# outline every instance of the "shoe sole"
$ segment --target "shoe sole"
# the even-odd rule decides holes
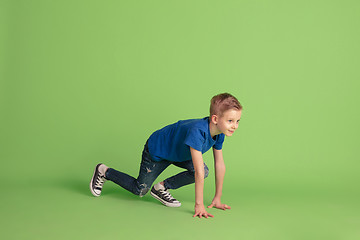
[[[91,192],[95,197],[99,197],[100,195],[101,194],[97,194],[96,192],[94,192],[92,185],[95,175],[99,166],[100,165],[102,164],[98,164],[95,168],[92,178],[90,182],[90,188]]]
[[[180,207],[181,205],[181,203],[180,202],[175,204],[173,203],[169,203],[165,201],[152,192],[150,192],[151,196],[152,196],[156,199],[160,201],[160,202],[166,206],[171,207]]]

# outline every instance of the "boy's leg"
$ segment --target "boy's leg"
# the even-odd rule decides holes
[[[195,178],[194,175],[195,171],[193,165],[192,160],[184,162],[171,162],[176,166],[187,169],[187,171],[180,173],[161,182],[154,185],[151,190],[151,195],[160,201],[165,205],[171,207],[180,207],[181,203],[172,196],[167,190],[170,189],[176,189],[185,185],[190,184],[195,182]],[[205,173],[205,177],[207,177],[209,172],[208,167],[204,164]]]
[[[110,180],[120,186],[136,195],[143,196],[148,192],[152,184],[165,168],[171,164],[164,161],[157,162],[151,161],[151,162],[143,158],[140,166],[139,175],[137,179],[125,173],[116,170],[111,168],[110,167],[106,173],[106,179]]]
[[[195,171],[192,160],[187,160],[189,161],[179,162],[171,162],[175,165],[182,168],[187,169],[187,171],[182,172],[165,180],[164,179],[164,184],[165,188],[170,189],[176,189],[186,185],[191,184],[195,182]],[[204,162],[204,178],[205,178],[209,175],[209,170],[206,164]]]
[[[171,163],[167,161],[154,161],[152,160],[148,151],[147,144],[146,144],[143,151],[142,156],[142,160],[140,166],[139,175],[137,179],[125,173],[121,172],[111,168],[109,168],[105,175],[106,179],[110,180],[127,190],[131,192],[136,195],[143,196],[150,190],[151,186],[155,180]]]

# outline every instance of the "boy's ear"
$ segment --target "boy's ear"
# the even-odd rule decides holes
[[[214,114],[214,115],[211,116],[211,121],[216,125],[218,121],[218,116]]]

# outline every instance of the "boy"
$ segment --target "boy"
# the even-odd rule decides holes
[[[147,193],[155,180],[171,163],[187,170],[154,185],[151,189],[150,194],[165,205],[171,207],[178,207],[182,204],[168,192],[168,189],[176,189],[188,184],[195,183],[195,213],[192,217],[214,217],[206,211],[203,202],[203,196],[204,180],[208,175],[208,168],[203,161],[202,155],[213,146],[213,151],[215,166],[216,192],[211,204],[208,208],[231,209],[228,205],[221,203],[222,188],[225,171],[225,167],[222,152],[222,147],[225,136],[232,136],[234,132],[238,127],[242,111],[242,107],[238,100],[228,92],[214,96],[211,100],[210,111],[210,116],[200,119],[182,120],[156,131],[150,136],[145,145],[142,155],[142,159],[138,178],[136,179],[124,173],[108,167],[103,164],[98,164],[95,169],[90,184],[90,190],[94,196],[100,196],[104,182],[110,180],[127,190],[141,197]]]

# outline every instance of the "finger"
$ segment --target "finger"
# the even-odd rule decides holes
[[[213,204],[212,204],[207,207],[210,208],[211,208],[215,205]]]
[[[230,209],[231,209],[231,207],[227,205],[225,205],[225,208]]]
[[[225,206],[226,205],[222,204],[218,207],[218,209],[225,210]]]
[[[209,217],[215,217],[211,214],[208,214]]]

